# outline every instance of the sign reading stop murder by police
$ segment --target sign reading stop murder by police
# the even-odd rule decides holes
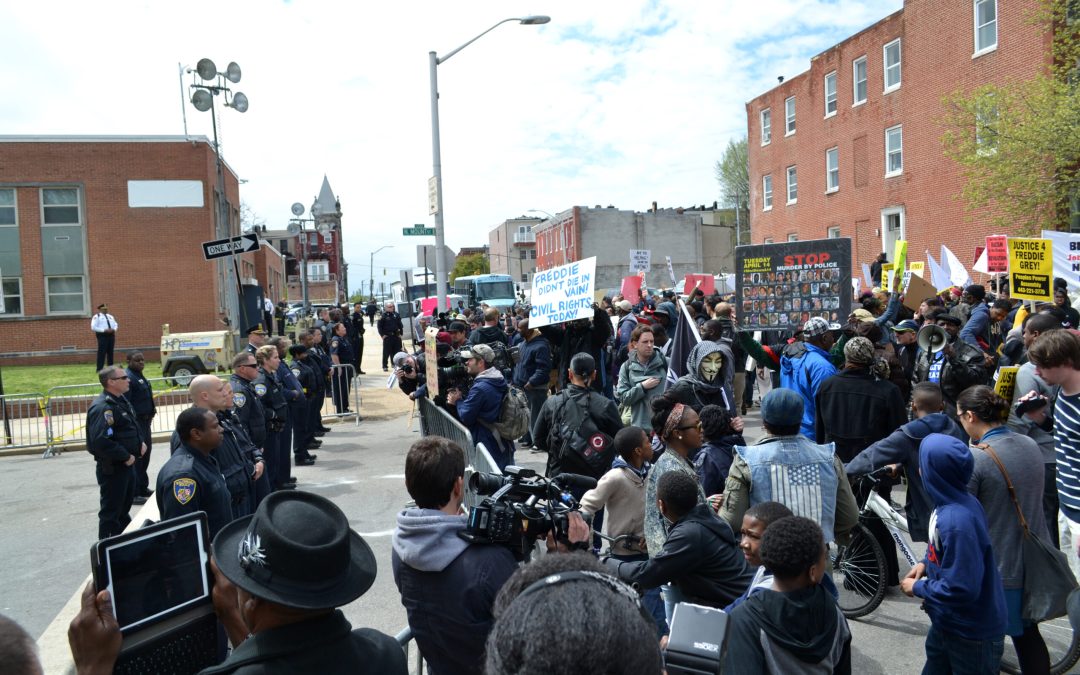
[[[1018,299],[1044,301],[1052,301],[1053,263],[1052,242],[1048,239],[1022,238],[1009,238],[1008,239],[1009,262],[1010,296]]]

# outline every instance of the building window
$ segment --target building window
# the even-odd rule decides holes
[[[898,175],[902,173],[903,169],[902,144],[902,125],[897,125],[886,130],[885,135],[886,167],[886,177]]]
[[[524,283],[528,283],[529,279],[529,277],[528,273],[522,273],[521,278],[521,282]]]
[[[884,64],[884,74],[885,94],[900,87],[901,83],[901,41],[899,38],[883,46]]]
[[[43,225],[67,225],[80,223],[78,193],[76,189],[42,189]]]
[[[796,129],[795,114],[795,96],[785,99],[785,117],[786,121],[785,134],[786,136],[794,134]]]
[[[2,281],[3,307],[5,316],[20,315],[23,313],[22,304],[22,297],[21,278],[15,277],[14,278],[4,277]]]
[[[838,148],[834,147],[826,151],[827,190],[827,192],[833,192],[838,190],[839,186]]]
[[[837,75],[835,71],[825,75],[824,81],[825,117],[829,117],[835,115],[837,111]]]
[[[868,89],[867,82],[867,58],[864,56],[853,61],[853,106],[859,105],[866,102]]]
[[[80,314],[85,313],[85,290],[84,277],[80,276],[45,276],[46,286],[46,296],[47,312],[51,314]]]
[[[881,210],[882,251],[894,251],[896,240],[906,240],[905,231],[905,220],[903,207],[892,207]]]
[[[537,252],[535,248],[533,249],[529,249],[529,258],[535,260],[537,257]]]
[[[771,141],[771,109],[766,109],[760,112],[761,136],[761,146],[768,145]]]
[[[16,194],[14,189],[0,189],[0,272],[4,275],[2,281],[2,306],[5,315],[22,315],[21,268],[21,259]]]
[[[772,244],[774,243],[774,239],[770,237],[771,238],[765,238],[763,242],[765,244]]]
[[[997,47],[997,0],[974,0],[974,50],[976,55],[991,51]]]
[[[840,238],[841,234],[841,230],[840,226],[834,226],[828,228],[827,234],[827,238],[832,239]]]
[[[50,314],[87,314],[85,233],[81,217],[80,195],[77,188],[41,188],[42,227],[41,237],[43,270],[46,288],[46,311]]]
[[[798,237],[797,233],[789,233],[787,236],[787,241],[790,242],[794,242],[798,241]]]
[[[307,274],[309,282],[320,282],[329,281],[329,266],[328,262],[309,262],[307,265]]]
[[[975,136],[978,156],[989,156],[997,153],[998,138],[997,131],[999,112],[997,106],[993,102],[985,101],[975,111]]]
[[[524,249],[520,249],[519,252],[519,257],[522,261],[523,260],[527,259],[527,251]]]
[[[786,174],[787,176],[787,204],[794,204],[797,200],[797,174],[795,165],[787,168]]]
[[[762,180],[763,198],[763,211],[768,211],[772,209],[773,201],[773,183],[771,175],[765,175]]]

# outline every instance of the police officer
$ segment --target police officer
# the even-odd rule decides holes
[[[266,392],[266,382],[261,380],[255,355],[246,351],[233,358],[233,372],[229,382],[232,389],[232,410],[237,422],[254,448],[246,451],[254,462],[255,456],[267,459],[268,414],[262,400]],[[270,479],[264,475],[255,479],[255,507],[271,490]]]
[[[287,447],[284,458],[284,468],[282,464],[282,452],[283,434],[288,418],[288,407],[277,372],[281,364],[276,345],[265,345],[258,349],[255,356],[259,367],[259,376],[252,384],[266,412],[267,420],[267,433],[264,454],[267,464],[268,479],[272,490],[285,488],[284,481],[288,474],[288,465],[289,461]]]
[[[312,400],[311,413],[309,426],[315,437],[323,436],[331,430],[322,424],[322,412],[329,383],[329,375],[332,363],[329,356],[323,348],[321,343],[323,338],[322,330],[316,328],[311,329],[312,337],[312,342],[309,346],[309,363],[316,373],[317,387],[316,397]],[[315,438],[311,445],[316,448],[321,446],[321,441]]]
[[[399,314],[395,310],[393,302],[386,302],[382,316],[378,321],[377,328],[382,340],[382,368],[384,372],[388,370],[388,361],[398,352],[402,350],[402,342],[403,324]]]
[[[280,435],[278,450],[281,458],[279,464],[281,468],[279,474],[282,489],[292,489],[298,481],[291,473],[291,457],[296,417],[300,414],[299,407],[306,416],[306,397],[301,384],[287,363],[288,349],[292,342],[287,337],[275,337],[269,341],[277,350],[280,361],[280,365],[274,373],[286,402],[287,412],[285,425]]]
[[[144,355],[139,351],[132,351],[127,356],[127,371],[129,389],[125,397],[134,409],[141,436],[146,446],[146,451],[137,460],[135,466],[135,477],[134,504],[144,504],[151,495],[147,470],[152,450],[152,422],[157,412],[151,386],[143,375],[145,364]]]
[[[349,316],[351,323],[350,338],[353,349],[356,374],[366,374],[362,369],[362,357],[364,346],[364,334],[366,330],[364,323],[364,316],[363,303],[355,302],[353,313]]]
[[[350,412],[349,389],[353,373],[349,371],[354,361],[345,323],[336,323],[332,328],[333,333],[330,339],[330,355],[333,365],[339,367],[332,369],[332,395],[337,414],[341,415]]]
[[[101,539],[121,533],[131,521],[129,513],[133,502],[135,483],[134,463],[147,449],[138,426],[135,412],[123,395],[129,390],[128,376],[120,366],[107,366],[97,373],[104,391],[95,398],[87,412],[86,424],[88,449],[96,460],[96,475],[100,490],[100,502],[98,538]]]
[[[177,419],[176,430],[179,441],[178,447],[159,472],[157,480],[157,503],[162,520],[174,518],[196,511],[203,511],[207,514],[209,534],[211,540],[223,526],[232,520],[231,496],[218,462],[217,451],[222,442],[223,430],[214,412],[202,407],[194,406],[181,412]]]
[[[253,356],[258,347],[262,346],[265,342],[268,334],[261,323],[249,327],[247,331],[248,338],[248,342],[244,350]]]
[[[291,411],[295,413],[292,417],[294,426],[294,439],[293,448],[295,464],[299,466],[313,465],[317,456],[309,452],[309,446],[314,438],[310,425],[310,411],[311,401],[316,385],[316,375],[309,363],[309,348],[303,344],[298,344],[290,347],[289,352],[293,358],[290,364],[290,371],[300,385],[304,394],[304,398],[291,404]]]

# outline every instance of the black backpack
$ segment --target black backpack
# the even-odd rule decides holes
[[[587,409],[595,392],[589,391],[586,395],[586,409],[571,400],[569,393],[563,393],[564,400],[559,406],[561,421],[556,431],[560,440],[558,451],[561,469],[566,472],[582,474],[598,478],[610,469],[615,455],[614,439],[599,429]]]

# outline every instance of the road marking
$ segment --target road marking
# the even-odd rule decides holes
[[[357,533],[362,537],[367,538],[392,536],[394,532],[393,528],[388,530],[386,530],[375,532],[363,532]]]
[[[386,475],[377,476],[377,478],[382,479],[404,479],[406,474],[388,474]]]
[[[306,488],[322,488],[353,484],[359,483],[361,481],[354,479],[338,479],[338,480],[327,482],[304,484]]]

